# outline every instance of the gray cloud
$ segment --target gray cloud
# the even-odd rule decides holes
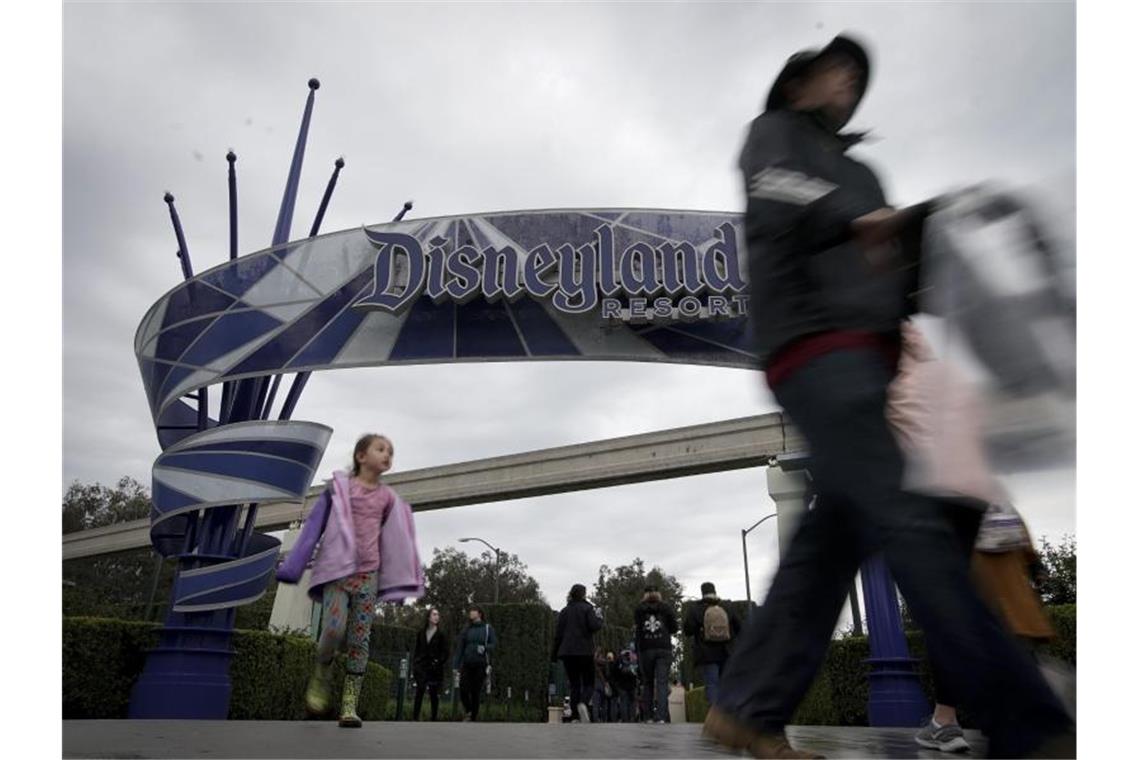
[[[737,210],[742,206],[735,154],[772,77],[789,53],[852,29],[871,44],[877,73],[853,128],[873,127],[882,140],[858,150],[879,169],[894,201],[907,204],[956,185],[991,177],[1038,187],[1063,212],[1053,219],[1071,233],[1075,143],[1075,43],[1072,4],[588,4],[584,5],[186,4],[67,4],[64,9],[64,480],[111,481],[126,473],[146,482],[157,447],[132,350],[133,333],[147,308],[181,278],[162,192],[174,192],[198,272],[222,262],[227,254],[226,149],[237,151],[241,250],[248,254],[269,244],[310,75],[321,78],[292,235],[305,235],[337,155],[348,160],[322,229],[329,231],[390,219],[406,198],[416,198],[415,217],[526,207],[627,206]],[[395,438],[400,470],[758,413],[775,408],[757,376],[734,370],[642,364],[537,363],[386,368],[317,374],[295,416],[325,422],[336,429],[320,473],[346,460],[356,434],[379,429]],[[423,553],[473,531],[520,555],[556,602],[573,581],[591,582],[599,564],[622,564],[638,555],[678,575],[691,593],[708,577],[728,596],[744,596],[738,531],[771,509],[761,469],[422,514],[418,522]],[[1020,480],[1014,491],[1035,530],[1051,533],[1073,529],[1072,471]],[[764,527],[751,539],[754,595],[774,568],[775,543]]]

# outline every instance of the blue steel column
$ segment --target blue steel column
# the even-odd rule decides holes
[[[930,705],[922,690],[917,672],[918,661],[910,656],[904,632],[894,583],[884,558],[880,553],[866,560],[861,569],[864,603],[871,655],[867,662],[871,665],[869,679],[868,720],[871,727],[906,726],[918,726],[930,712]]]
[[[226,601],[212,605],[185,605],[198,608],[180,611],[175,600],[160,633],[158,646],[148,653],[146,665],[133,690],[128,713],[129,718],[182,719],[225,719],[228,714],[231,688],[229,669],[234,652],[231,645],[235,607]],[[242,504],[190,511],[185,544],[177,555],[179,566],[173,598],[181,586],[190,586],[211,568],[242,559],[248,551],[264,556],[268,546],[261,540],[258,547],[236,546],[248,542],[251,533],[237,530]],[[288,242],[314,97],[320,81],[310,79],[309,92],[273,237],[274,247]],[[235,403],[226,417],[219,420],[220,425],[259,419],[267,390],[267,377],[239,381],[233,391]],[[170,193],[165,198],[175,225],[184,278],[193,277],[188,251]],[[252,525],[257,503],[247,503],[247,525]],[[152,515],[152,525],[158,509],[157,499]],[[204,426],[199,419],[200,435]],[[231,208],[235,210],[231,193]]]

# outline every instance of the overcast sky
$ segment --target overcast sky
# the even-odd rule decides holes
[[[305,236],[337,155],[347,162],[322,228],[326,232],[389,220],[408,197],[416,200],[412,218],[511,209],[610,206],[741,211],[744,201],[735,163],[744,132],[784,59],[798,48],[820,45],[846,29],[868,42],[874,67],[869,92],[850,127],[873,130],[878,140],[855,151],[879,171],[890,201],[900,206],[987,177],[1039,191],[1060,237],[1072,236],[1075,168],[1075,16],[1072,4],[693,4],[459,5],[213,3],[126,5],[68,4],[64,11],[63,482],[112,482],[127,474],[149,485],[151,464],[159,452],[131,343],[144,312],[181,278],[163,192],[173,191],[198,272],[225,261],[228,242],[225,152],[237,152],[241,252],[253,252],[269,245],[310,77],[320,78],[292,237]],[[536,362],[357,369],[314,374],[293,418],[328,423],[335,431],[319,474],[347,464],[355,437],[373,430],[395,441],[397,471],[774,411],[759,375],[740,370],[645,364]],[[521,557],[553,604],[577,581],[593,584],[599,564],[623,565],[637,556],[678,576],[690,596],[706,578],[732,599],[745,595],[739,531],[773,510],[762,468],[424,513],[416,517],[422,555],[476,534]],[[1010,486],[1034,533],[1055,538],[1075,530],[1073,470],[1015,477]],[[767,586],[777,558],[772,520],[749,537],[753,595]]]

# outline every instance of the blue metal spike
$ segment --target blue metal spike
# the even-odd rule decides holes
[[[407,200],[403,205],[402,209],[398,212],[393,221],[400,221],[404,218],[405,214],[413,208],[413,200]]]
[[[164,196],[164,201],[167,203],[179,247],[177,255],[180,260],[184,279],[192,279],[193,273],[188,248],[186,244],[180,220],[174,205],[175,198],[171,193],[167,192]]]
[[[207,387],[202,387],[197,392],[197,422],[199,431],[203,431],[208,428],[209,420],[208,407],[209,407]]]
[[[225,155],[229,166],[228,171],[229,217],[230,235],[229,239],[230,247],[230,260],[235,260],[238,255],[237,210],[236,177],[235,164],[237,155],[231,150]]]
[[[306,371],[297,374],[284,402],[279,417],[280,420],[289,420],[294,410],[300,395],[306,385],[311,373]]]
[[[275,247],[287,243],[289,238],[310,121],[315,100],[315,91],[321,86],[317,79],[313,78],[308,81],[309,91],[278,217],[271,245]],[[240,388],[251,388],[251,402],[246,419],[264,419],[267,411],[264,403],[268,389],[266,385],[266,378],[241,381]]]
[[[316,92],[320,85],[319,81],[313,77],[308,83],[310,91],[308,96],[282,201],[272,241],[274,247],[288,242],[305,148]]]
[[[316,236],[318,233],[338,178],[340,170],[344,167],[345,163],[343,157],[339,157],[334,164],[334,171],[330,178],[309,234],[310,238]]]

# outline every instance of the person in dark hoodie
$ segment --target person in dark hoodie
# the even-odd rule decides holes
[[[590,723],[590,711],[587,702],[591,700],[594,692],[595,672],[593,635],[602,628],[602,621],[593,605],[586,600],[586,587],[581,584],[574,584],[569,592],[566,606],[558,613],[551,662],[561,660],[565,669],[569,685],[571,704],[581,722]]]
[[[732,641],[738,637],[742,626],[739,619],[726,602],[717,597],[715,586],[712,582],[704,582],[701,586],[702,599],[692,606],[683,623],[683,635],[693,637],[694,663],[701,674],[708,704],[715,705],[718,697],[720,676],[729,657]]]
[[[634,612],[636,639],[644,689],[642,714],[645,720],[652,720],[657,723],[665,723],[668,718],[669,673],[672,662],[672,635],[679,631],[677,617],[673,609],[662,601],[662,597],[655,586],[646,586],[642,600]]]
[[[490,654],[496,647],[496,636],[494,630],[483,618],[483,613],[480,607],[472,605],[469,610],[469,622],[460,634],[455,654],[454,668],[460,671],[460,697],[465,713],[463,721],[476,721],[478,718],[482,689],[490,667]]]
[[[916,263],[928,204],[898,211],[890,206],[872,169],[846,154],[860,136],[841,133],[867,89],[872,66],[862,44],[841,35],[822,48],[792,55],[769,90],[764,112],[753,121],[739,160],[747,201],[744,223],[749,262],[753,327],[765,380],[789,419],[806,439],[814,485],[822,498],[803,517],[782,559],[762,607],[749,619],[722,674],[719,699],[706,716],[705,735],[720,744],[761,757],[809,757],[788,744],[784,728],[816,676],[855,572],[866,557],[880,550],[914,616],[924,630],[929,651],[948,664],[955,689],[988,736],[991,756],[1074,756],[1075,728],[1031,661],[988,610],[969,581],[969,568],[947,517],[932,499],[902,491],[904,461],[885,415],[888,388],[898,368],[900,322],[910,313]]]
[[[413,720],[419,721],[425,690],[430,694],[431,720],[436,721],[438,717],[439,694],[450,653],[447,637],[440,627],[440,614],[438,609],[432,607],[426,616],[424,625],[417,635],[413,657],[413,673],[415,685]]]

